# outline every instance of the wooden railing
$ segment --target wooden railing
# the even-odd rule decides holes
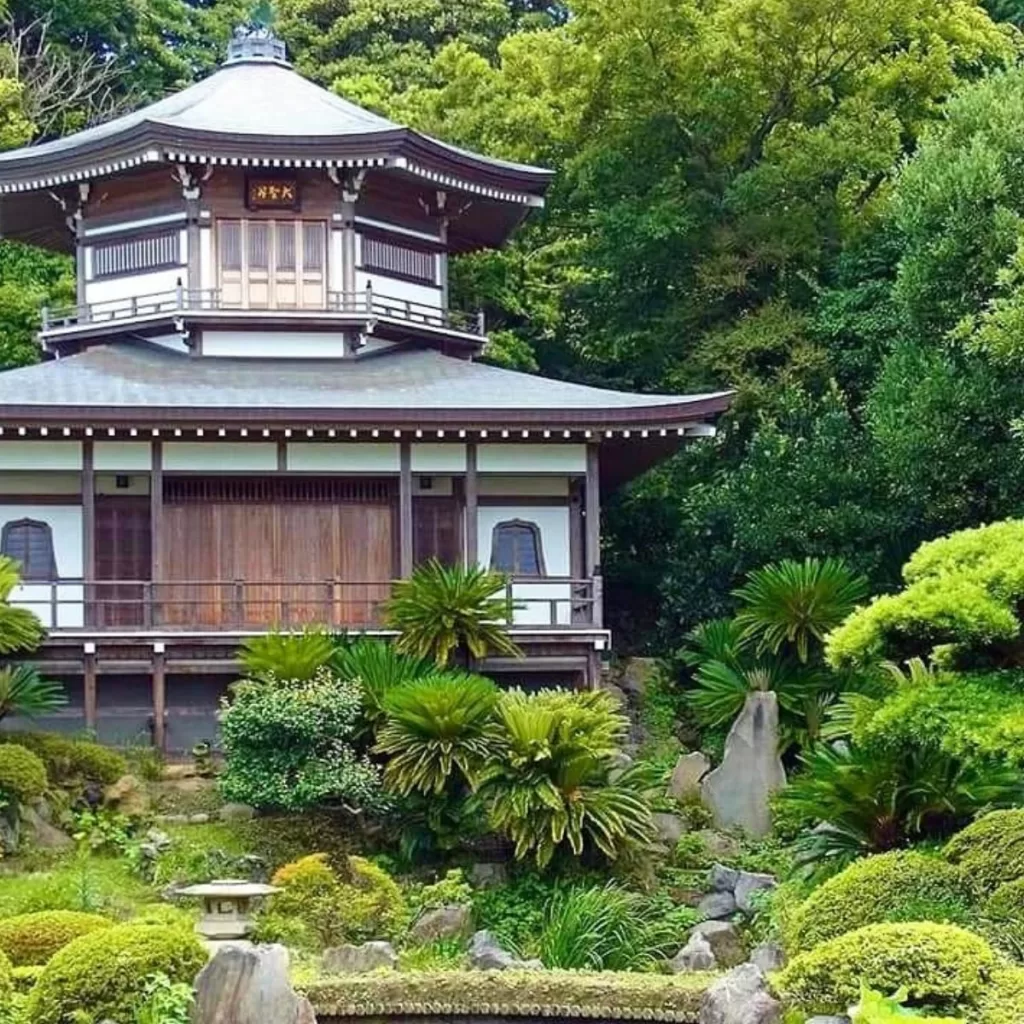
[[[369,288],[356,292],[327,292],[323,307],[247,307],[226,302],[218,289],[191,290],[179,285],[174,289],[143,295],[52,309],[44,306],[41,312],[41,330],[43,334],[67,328],[133,321],[144,318],[176,313],[239,312],[256,315],[279,314],[301,317],[329,315],[384,319],[464,333],[482,337],[486,330],[483,314],[449,310],[427,304],[378,293]]]
[[[381,628],[384,624],[383,607],[391,595],[392,581],[366,581],[330,580],[286,581],[264,580],[86,581],[81,578],[63,578],[51,581],[25,583],[12,594],[12,604],[33,611],[48,628],[61,631],[234,630],[285,628],[320,625],[333,629]],[[509,580],[506,593],[513,610],[513,625],[546,629],[568,629],[601,624],[601,581],[556,577],[529,577]]]

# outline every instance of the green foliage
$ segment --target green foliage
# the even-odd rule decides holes
[[[885,996],[866,985],[861,984],[860,998],[855,1006],[850,1009],[850,1013],[852,1024],[898,1024],[910,1017],[935,1024],[965,1024],[964,1020],[957,1018],[939,1018],[928,1016],[923,1018],[918,1014],[903,1008],[909,994],[905,987],[891,996]]]
[[[27,995],[35,985],[44,968],[43,964],[15,967],[11,973],[15,991],[20,995]]]
[[[966,924],[970,918],[971,896],[958,869],[939,858],[918,853],[901,851],[870,857],[854,863],[813,891],[792,916],[787,937],[789,946],[795,951],[811,949],[825,941],[869,924],[908,921],[931,921]]]
[[[68,703],[61,683],[44,680],[36,669],[28,666],[5,666],[0,669],[0,719],[12,715],[27,717],[36,717],[49,714]]]
[[[301,632],[272,632],[248,638],[243,643],[239,652],[239,659],[246,674],[254,679],[265,680],[283,680],[306,682],[313,680],[333,659],[337,647],[331,635],[321,630],[308,629]]]
[[[38,1024],[74,1024],[76,1013],[83,1011],[98,1019],[130,1020],[140,1005],[151,995],[150,978],[157,973],[163,974],[172,982],[189,984],[207,961],[207,953],[196,937],[184,931],[129,924],[100,930],[77,938],[62,949],[50,960],[29,997],[27,1009],[31,1019]]]
[[[522,654],[507,634],[507,624],[511,622],[513,608],[507,596],[495,597],[505,591],[505,578],[480,567],[445,566],[433,558],[417,567],[410,579],[397,582],[385,610],[387,624],[401,633],[395,644],[399,652],[418,658],[432,658],[439,667],[446,666],[454,652],[462,649],[478,660],[490,654],[518,657]]]
[[[18,563],[6,556],[0,556],[0,655],[34,651],[44,639],[45,631],[39,619],[29,610],[12,606],[10,602],[11,594],[22,583]],[[5,669],[7,682],[0,685],[7,689],[5,710],[4,690],[0,687],[0,711],[4,714],[16,713],[18,708],[17,702],[23,691],[16,686],[18,669]],[[32,697],[37,698],[45,704],[46,698],[55,699],[52,691],[41,690],[43,683],[30,687],[26,679],[20,686],[26,688],[24,695],[30,714],[33,708]]]
[[[226,700],[220,716],[226,763],[219,785],[225,798],[262,807],[296,809],[328,803],[351,805],[358,808],[380,805],[379,769],[351,745],[360,723],[362,696],[358,682],[341,680],[322,667],[308,680],[243,680],[233,686],[230,700]]]
[[[881,753],[858,746],[819,746],[801,758],[803,770],[779,796],[777,802],[791,813],[815,822],[818,826],[801,838],[801,859],[806,866],[825,872],[843,867],[864,854],[884,852],[909,845],[913,841],[947,836],[987,807],[1012,805],[1020,799],[1021,773],[1007,766],[979,761],[959,761],[940,750],[922,746]]]
[[[886,993],[906,988],[915,1005],[939,1012],[969,1011],[979,1005],[1000,962],[993,950],[978,936],[952,925],[925,923],[872,924],[830,940],[795,958],[776,980],[777,989],[798,1008],[809,1013],[841,1013],[858,998],[861,983]]]
[[[10,732],[0,734],[0,740],[7,743],[15,743],[30,750],[43,760],[50,782],[53,786],[74,790],[88,783],[110,785],[128,772],[128,766],[124,757],[116,752],[91,741],[73,739],[57,734],[31,732]]]
[[[29,803],[43,796],[47,788],[47,774],[45,765],[39,757],[26,748],[14,743],[0,744],[0,792],[11,801],[18,803]]]
[[[492,933],[504,947],[531,955],[536,953],[540,933],[544,925],[548,907],[554,895],[565,885],[557,880],[541,876],[532,871],[521,870],[505,884],[475,891],[473,897],[473,915],[477,926]]]
[[[443,877],[435,882],[424,885],[409,893],[410,906],[417,913],[446,906],[471,904],[473,899],[474,890],[466,880],[462,869],[455,868],[447,871]]]
[[[579,857],[587,847],[611,859],[648,848],[655,835],[647,794],[653,780],[640,764],[618,772],[616,761],[628,724],[607,693],[599,691],[575,693],[545,690],[532,695],[515,690],[503,693],[497,705],[496,754],[480,778],[479,795],[493,826],[513,840],[517,859],[532,855],[540,868],[548,864],[559,849]]]
[[[467,965],[467,956],[464,942],[457,940],[437,940],[404,949],[399,954],[399,966],[401,970],[427,972],[449,970],[453,971],[465,969]]]
[[[146,984],[135,1011],[135,1024],[191,1024],[191,1009],[194,999],[193,988],[191,984],[185,981],[174,981],[161,970],[150,975],[146,980]]]
[[[404,796],[414,792],[429,796],[442,794],[451,784],[454,772],[457,780],[474,785],[493,748],[493,731],[490,727],[498,696],[494,682],[478,676],[449,673],[422,678],[390,690],[384,701],[385,722],[378,734],[376,752],[388,755],[384,779],[389,788]]]
[[[406,926],[409,914],[401,889],[385,871],[364,858],[356,856],[347,857],[344,873],[340,875],[328,863],[325,854],[313,854],[278,869],[271,881],[284,889],[270,901],[270,911],[279,918],[291,918],[302,923],[314,936],[320,948],[348,941],[358,942],[376,938],[393,938]]]
[[[340,644],[334,654],[331,663],[337,675],[342,679],[359,680],[362,685],[366,717],[374,727],[378,726],[384,718],[384,700],[391,689],[432,674],[437,670],[432,661],[400,654],[391,643],[371,638],[361,637],[351,642]]]
[[[14,966],[42,965],[49,961],[56,952],[78,937],[113,925],[110,919],[95,914],[62,910],[38,912],[0,919],[0,948]]]
[[[0,1012],[8,1010],[11,1005],[12,999],[14,992],[14,982],[12,965],[6,955],[0,952]]]
[[[1016,608],[1024,597],[1024,575],[1018,555],[1024,540],[1024,522],[1010,520],[956,533],[922,545],[902,569],[906,587],[900,594],[880,596],[852,616],[827,639],[828,659],[835,665],[862,665],[884,657],[901,659],[917,655],[932,656],[940,646],[957,659],[981,658],[998,665],[1020,663],[1017,649],[1021,624]]]
[[[980,1018],[981,1024],[1014,1024],[1024,1018],[1024,968],[1001,968],[994,972],[992,982],[982,1002]]]
[[[1012,882],[1024,877],[1024,810],[1000,810],[984,815],[949,840],[942,853],[950,862],[959,866],[964,875],[980,894],[993,894],[1003,883]]]
[[[577,887],[556,894],[550,902],[539,940],[539,957],[548,968],[628,971],[651,969],[659,961],[668,958],[680,945],[682,937],[671,919],[666,919],[662,908],[642,895],[610,883],[603,887]]]

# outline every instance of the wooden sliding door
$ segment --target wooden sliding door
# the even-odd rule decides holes
[[[150,501],[148,497],[98,495],[95,502],[95,583],[90,601],[93,624],[99,627],[147,626],[150,614],[148,586],[144,581],[150,580],[152,571]]]

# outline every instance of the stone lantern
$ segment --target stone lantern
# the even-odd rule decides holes
[[[209,942],[223,943],[245,940],[255,927],[252,913],[254,900],[271,895],[278,891],[278,887],[239,879],[224,879],[194,885],[178,890],[176,895],[198,897],[202,900],[203,912],[196,926],[197,933]]]

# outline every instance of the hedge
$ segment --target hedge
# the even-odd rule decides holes
[[[697,1024],[702,995],[712,979],[709,975],[671,975],[537,970],[533,971],[442,971],[370,973],[323,978],[298,986],[310,1001],[319,1020],[329,1017],[408,1016],[581,1017],[599,1019],[639,1019]]]
[[[73,782],[87,782],[110,785],[128,772],[128,764],[124,757],[116,752],[91,741],[71,739],[62,735],[40,732],[11,732],[0,735],[0,743],[21,745],[34,753],[44,762],[51,784],[63,785]]]
[[[892,992],[906,986],[912,1001],[939,1012],[954,1013],[976,1009],[990,987],[993,975],[1001,965],[1001,959],[983,938],[955,926],[930,923],[871,924],[824,943],[796,957],[775,981],[778,993],[804,1011],[821,1014],[839,1014],[858,999],[861,982],[881,992]]]
[[[12,964],[17,967],[45,964],[55,954],[74,939],[103,928],[111,927],[113,922],[99,915],[67,910],[52,910],[25,914],[0,920],[0,948],[9,958]]]
[[[25,1018],[35,1024],[74,1024],[82,1012],[97,1020],[131,1021],[149,975],[162,971],[173,981],[190,983],[207,961],[207,952],[196,937],[182,930],[127,924],[104,929],[79,937],[59,951],[47,964],[27,1000]]]
[[[1002,884],[1024,877],[1024,809],[992,811],[951,838],[943,852],[947,860],[960,866],[967,881],[980,893],[990,894]]]
[[[968,921],[971,899],[958,868],[941,859],[918,853],[900,851],[873,856],[856,862],[817,888],[793,913],[787,929],[788,946],[794,951],[805,951],[845,933],[870,924],[900,921],[934,921],[959,923]]]

